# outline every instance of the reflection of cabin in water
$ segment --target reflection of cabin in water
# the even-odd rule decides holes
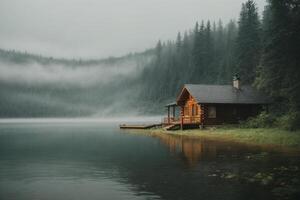
[[[190,167],[194,167],[201,161],[215,161],[220,158],[219,162],[220,161],[229,161],[227,160],[233,158],[236,156],[244,157],[244,155],[249,155],[250,152],[254,154],[260,153],[264,151],[269,152],[274,147],[266,146],[259,146],[249,145],[241,143],[229,141],[215,140],[208,139],[196,137],[183,136],[170,134],[157,134],[152,134],[151,136],[159,139],[163,145],[164,145],[168,148],[169,152],[181,160]],[[226,155],[227,159],[221,159],[225,157]]]
[[[239,77],[235,77],[233,81],[233,85],[212,85],[190,84],[185,84],[175,102],[167,105],[168,114],[166,118],[164,118],[164,125],[171,130],[174,127],[179,125],[183,128],[188,128],[210,125],[215,125],[227,123],[236,123],[240,121],[256,115],[264,109],[266,109],[270,99],[265,95],[249,85],[241,86]],[[180,112],[179,116],[176,116],[176,108],[180,107]]]

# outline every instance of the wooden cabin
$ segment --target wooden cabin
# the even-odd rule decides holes
[[[255,116],[260,113],[263,109],[267,109],[270,99],[266,95],[249,85],[241,86],[239,77],[233,80],[233,85],[214,85],[188,84],[184,85],[179,94],[176,100],[176,102],[166,105],[168,113],[167,117],[164,120],[164,124],[171,127],[170,125],[180,125],[181,128],[189,128],[202,127],[206,125],[211,125],[230,124],[237,123],[250,117]],[[176,115],[176,110],[178,107],[180,112]]]

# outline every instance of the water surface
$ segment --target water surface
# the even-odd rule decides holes
[[[0,123],[0,199],[16,199],[20,200],[45,199],[105,199],[164,199],[168,200],[185,199],[279,199],[283,198],[294,199],[300,198],[297,188],[299,184],[299,154],[295,152],[288,153],[271,148],[249,146],[241,144],[187,137],[167,135],[146,135],[119,130],[117,123],[81,122],[72,123],[68,122],[61,123],[55,122],[48,123],[44,122],[24,123]]]

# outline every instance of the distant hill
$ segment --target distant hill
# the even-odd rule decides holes
[[[132,115],[141,114],[143,111],[137,108],[135,103],[140,91],[139,87],[136,83],[136,78],[147,64],[153,59],[153,50],[148,50],[141,53],[129,54],[123,57],[92,60],[69,59],[46,57],[28,53],[0,49],[0,117],[73,117],[94,116],[130,114]]]

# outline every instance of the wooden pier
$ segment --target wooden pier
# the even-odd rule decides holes
[[[161,124],[157,124],[141,125],[134,125],[122,124],[118,127],[120,127],[120,129],[148,129],[156,127],[160,127],[163,125]]]

